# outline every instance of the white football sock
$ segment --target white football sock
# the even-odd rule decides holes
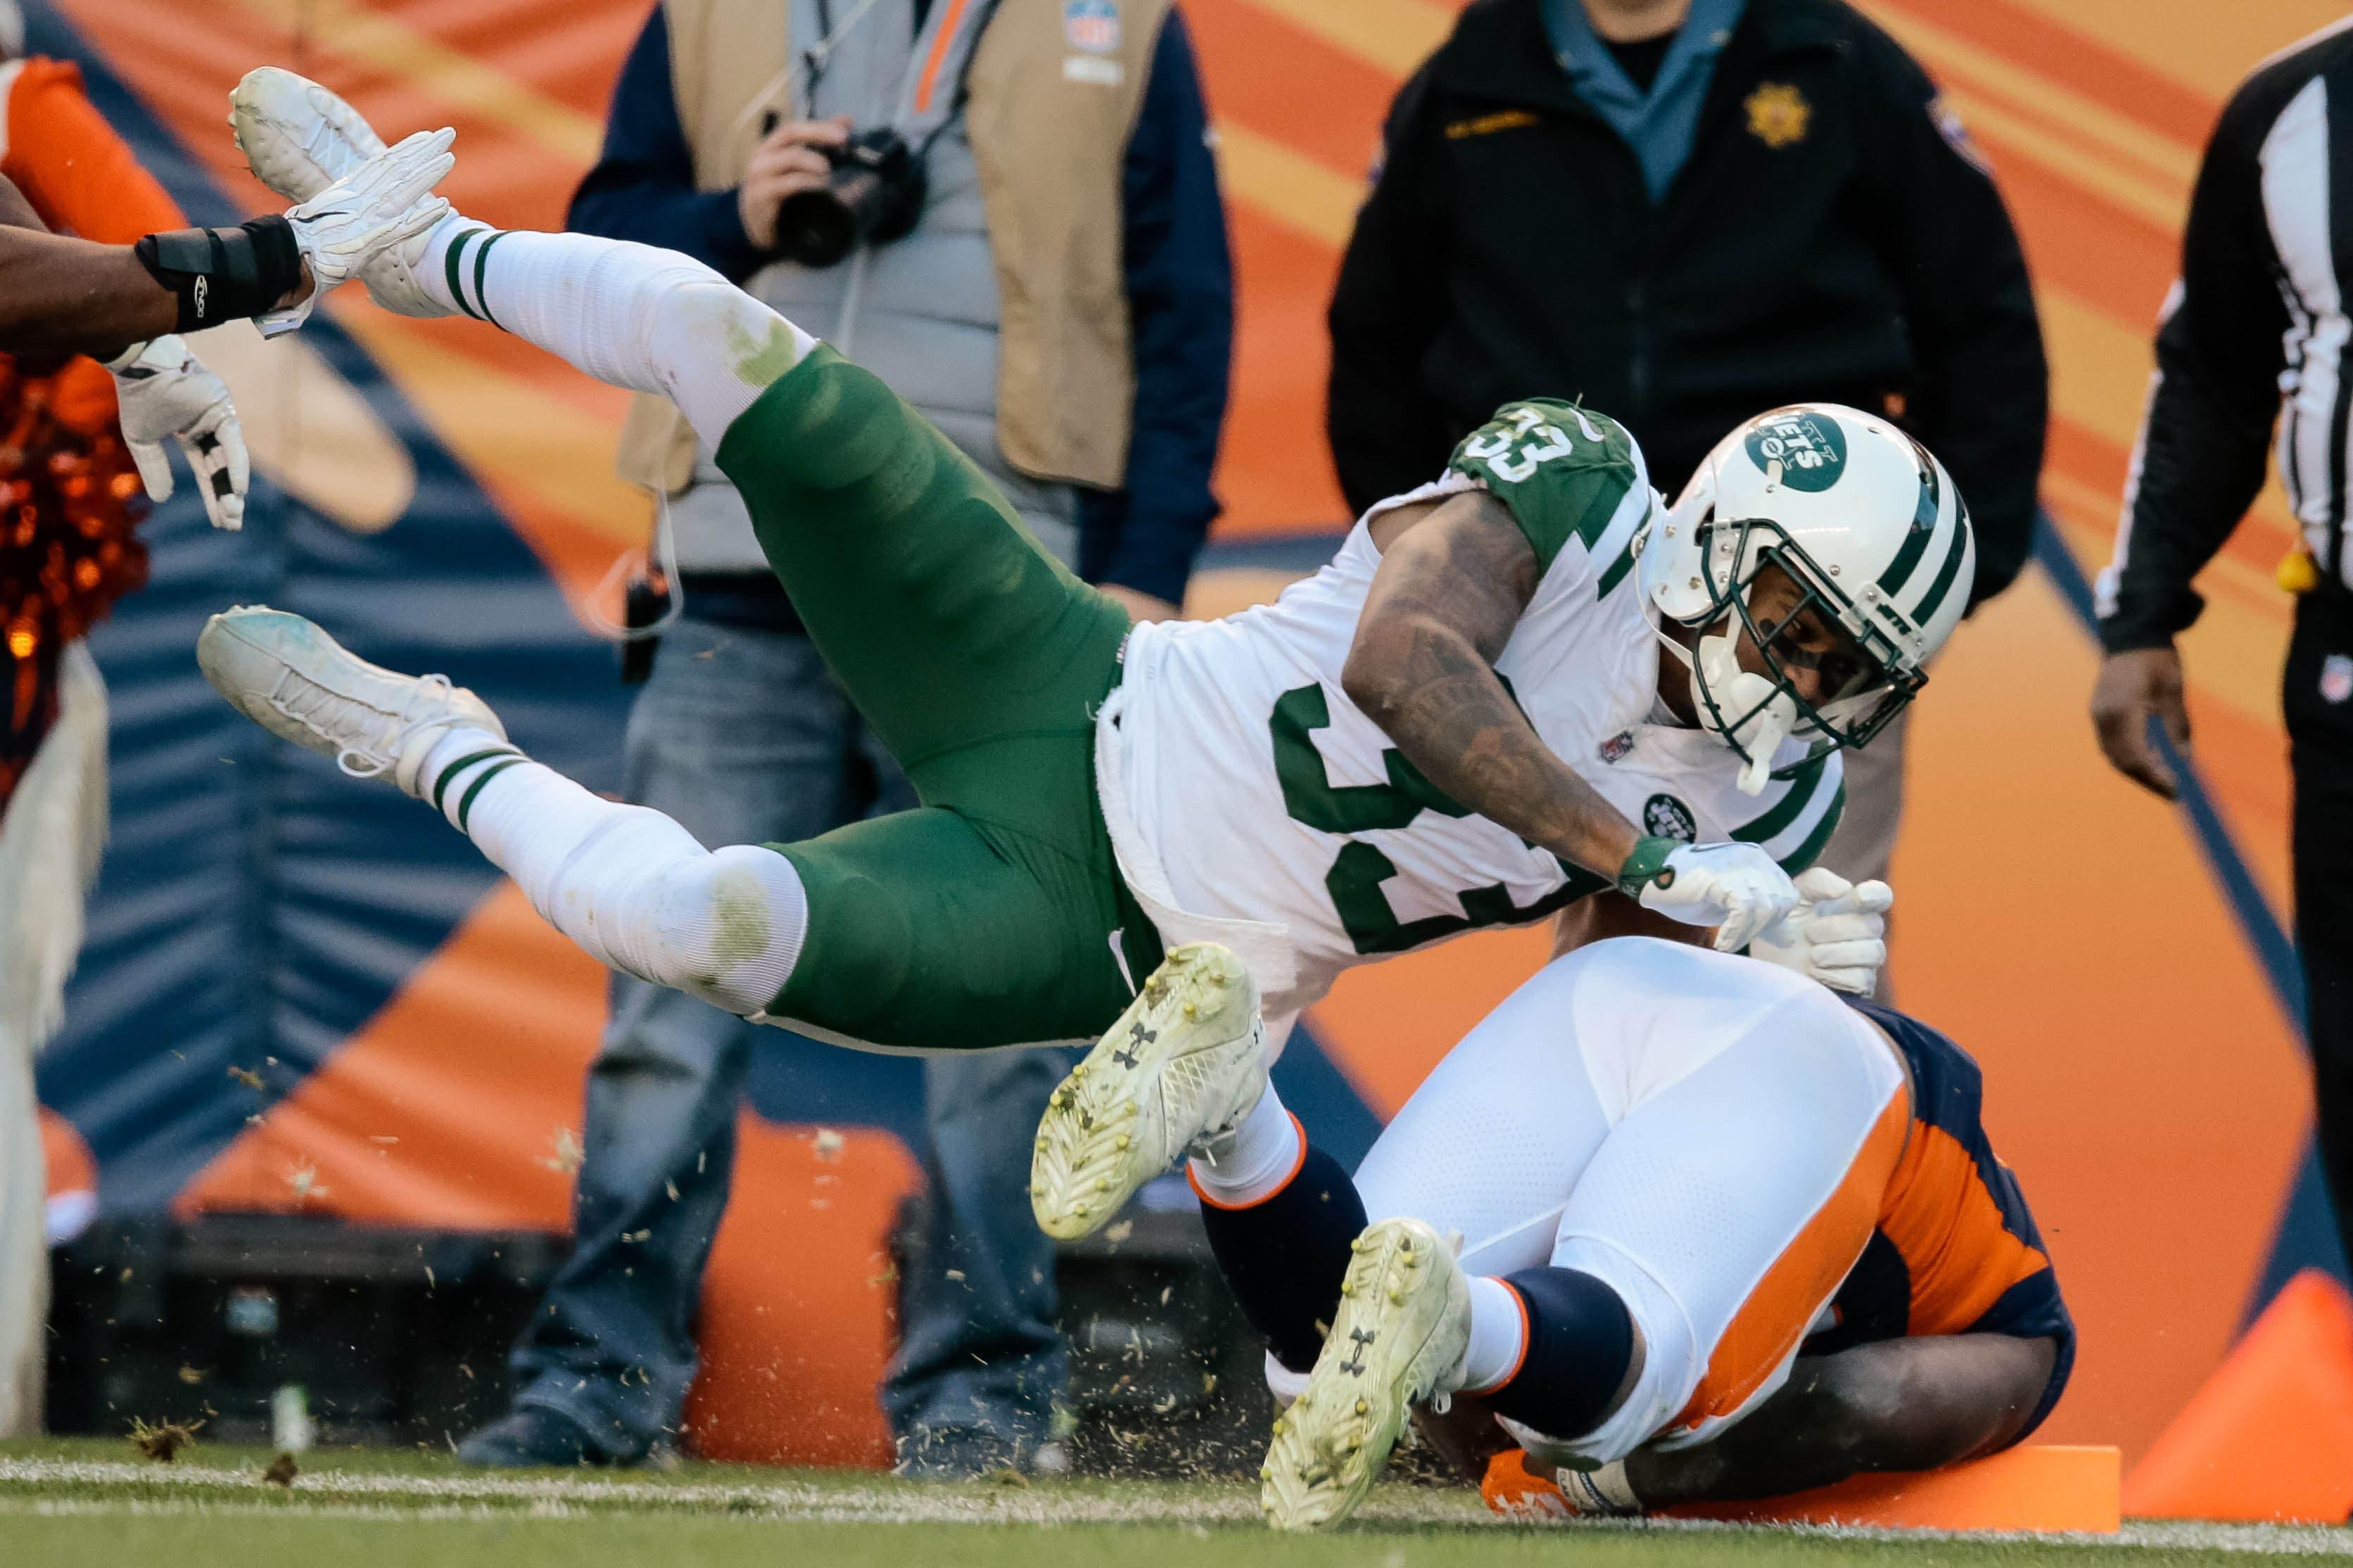
[[[1214,1202],[1227,1207],[1245,1207],[1260,1203],[1280,1191],[1299,1169],[1307,1150],[1302,1129],[1269,1083],[1259,1100],[1232,1129],[1188,1162],[1188,1171],[1198,1190]]]
[[[425,291],[445,308],[483,319],[541,347],[609,384],[667,397],[679,407],[708,447],[715,450],[730,424],[815,346],[815,340],[704,265],[675,251],[586,235],[499,230],[454,214],[433,230],[413,274]]]
[[[687,993],[742,1016],[760,1012],[775,1000],[792,973],[807,928],[807,895],[792,862],[771,849],[751,845],[707,850],[674,821],[653,810],[604,800],[483,730],[453,729],[436,742],[417,779],[417,790],[519,885],[535,910],[590,955],[613,969]]]
[[[1470,1281],[1472,1329],[1457,1390],[1488,1394],[1516,1373],[1525,1354],[1528,1324],[1525,1307],[1515,1290],[1498,1279],[1474,1275]]]

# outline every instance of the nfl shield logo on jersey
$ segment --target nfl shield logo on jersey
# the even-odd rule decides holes
[[[1631,731],[1621,731],[1602,742],[1598,750],[1600,760],[1607,764],[1615,764],[1631,752],[1635,742]]]
[[[1067,0],[1064,9],[1066,40],[1071,47],[1086,53],[1103,55],[1113,53],[1119,47],[1121,33],[1119,14],[1113,0]]]
[[[2332,704],[2342,704],[2353,696],[2353,656],[2332,654],[2324,661],[2319,679],[2319,693],[2325,700]]]
[[[1689,808],[1674,795],[1662,793],[1651,796],[1645,804],[1643,817],[1645,831],[1651,836],[1675,839],[1684,843],[1694,843],[1696,839],[1695,821]]]

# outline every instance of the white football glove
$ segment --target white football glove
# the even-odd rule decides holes
[[[1805,901],[1755,937],[1748,949],[1751,956],[1781,965],[1831,988],[1862,995],[1871,994],[1887,958],[1885,913],[1893,905],[1893,890],[1884,881],[1868,880],[1856,885],[1819,866],[1800,875],[1794,884]]]
[[[174,478],[163,441],[174,438],[187,459],[213,526],[231,531],[241,528],[249,476],[248,455],[239,422],[226,384],[191,353],[181,336],[168,333],[131,348],[107,364],[117,390],[121,430],[150,498],[161,503],[174,492]]]
[[[1798,906],[1799,894],[1789,878],[1764,849],[1753,845],[1727,842],[1704,845],[1681,845],[1666,856],[1662,867],[1641,885],[1638,897],[1640,904],[1687,924],[1719,927],[1714,944],[1718,951],[1736,952],[1749,944],[1757,933]]]
[[[315,287],[301,302],[258,319],[264,336],[273,336],[303,324],[320,298],[349,279],[379,252],[425,232],[449,212],[448,203],[430,191],[455,165],[448,150],[456,132],[446,127],[438,132],[414,133],[286,213],[303,258],[309,265]]]

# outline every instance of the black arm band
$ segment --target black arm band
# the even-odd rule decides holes
[[[235,229],[194,228],[147,235],[136,243],[133,254],[158,281],[174,294],[179,310],[174,331],[185,332],[267,313],[301,282],[301,258],[290,224],[280,216],[254,219]]]

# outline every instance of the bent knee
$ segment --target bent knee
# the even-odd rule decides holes
[[[754,390],[764,388],[792,369],[814,342],[781,315],[701,263],[681,257],[679,271],[666,279],[649,322],[649,345],[669,381],[722,374]]]
[[[741,1016],[764,1010],[780,991],[797,953],[806,922],[798,894],[798,879],[788,860],[775,851],[756,846],[741,845],[666,859],[651,875],[643,899],[661,973],[651,977]]]

